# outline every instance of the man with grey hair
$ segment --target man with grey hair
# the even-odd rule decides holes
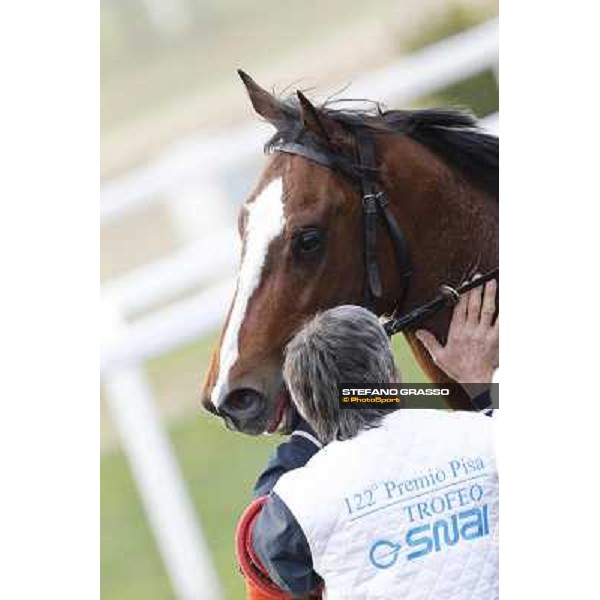
[[[490,419],[482,413],[379,408],[341,409],[338,385],[349,382],[368,385],[401,382],[388,339],[376,316],[357,306],[340,306],[318,314],[299,331],[287,347],[283,375],[302,422],[289,441],[279,446],[255,488],[257,498],[243,516],[238,529],[237,550],[239,563],[248,585],[250,599],[320,598],[324,587],[328,600],[418,598],[424,589],[431,590],[426,598],[489,600],[498,597],[498,488]],[[495,283],[467,295],[455,309],[446,347],[428,337],[426,346],[437,353],[460,384],[488,384],[497,365],[497,322],[488,319],[481,307],[495,294]]]
[[[339,383],[346,382],[370,384],[399,382],[400,378],[394,361],[389,339],[376,316],[372,313],[358,306],[346,305],[334,308],[317,315],[297,334],[287,346],[284,367],[284,377],[294,403],[300,414],[312,426],[321,444],[327,444],[334,440],[344,440],[352,438],[362,430],[377,426],[390,410],[376,407],[357,410],[342,410],[339,403]]]

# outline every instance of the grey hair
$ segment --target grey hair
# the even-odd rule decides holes
[[[342,440],[352,438],[361,430],[378,426],[390,409],[364,408],[352,410],[340,408],[339,387],[341,383],[380,383],[399,382],[400,378],[393,356],[388,337],[378,319],[374,314],[359,306],[343,305],[328,310],[316,315],[295,335],[286,348],[283,374],[292,399],[299,412],[313,428],[321,441],[326,444],[335,439]]]

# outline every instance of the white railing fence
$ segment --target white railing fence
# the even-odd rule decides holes
[[[183,344],[215,330],[223,320],[234,286],[233,275],[239,248],[235,230],[226,228],[187,245],[174,254],[105,284],[102,291],[104,316],[107,324],[101,350],[101,369],[109,410],[118,430],[159,549],[177,597],[186,600],[215,600],[221,597],[218,583],[200,527],[167,436],[156,411],[152,391],[147,381],[144,364],[148,359],[168,352]],[[171,148],[149,165],[101,186],[101,221],[105,226],[145,207],[161,198],[167,198],[167,206],[189,190],[222,187],[232,172],[256,163],[262,144],[269,132],[267,125],[252,123],[235,132],[212,139],[193,137]],[[498,22],[492,21],[435,44],[359,79],[344,93],[348,96],[377,98],[391,105],[404,105],[419,97],[488,69],[497,72],[498,52]],[[198,289],[202,290],[131,323],[126,323],[126,317]],[[484,118],[483,126],[498,132],[498,114]]]

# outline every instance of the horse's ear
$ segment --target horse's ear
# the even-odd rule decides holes
[[[297,90],[297,95],[300,105],[301,117],[304,127],[326,142],[330,142],[335,132],[335,124],[331,122],[327,117],[319,112],[302,92]]]
[[[271,94],[262,88],[246,73],[239,68],[237,71],[245,86],[254,110],[262,117],[271,122],[283,121],[284,115],[280,102]]]

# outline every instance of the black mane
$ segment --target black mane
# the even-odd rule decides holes
[[[492,197],[498,199],[498,184],[499,138],[482,131],[473,115],[465,111],[454,109],[385,110],[380,103],[372,102],[372,110],[341,108],[342,100],[325,102],[319,111],[351,132],[362,129],[383,133],[401,133],[424,145]],[[281,110],[284,118],[276,123],[277,131],[264,147],[267,152],[277,149],[278,145],[296,141],[301,125],[299,105],[296,96],[281,101]],[[346,172],[359,169],[351,157],[335,157]],[[311,136],[303,136],[301,144],[317,146],[318,142]]]

